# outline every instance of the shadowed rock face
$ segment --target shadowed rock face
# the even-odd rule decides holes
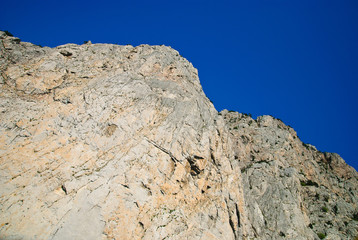
[[[235,112],[229,112],[225,110],[220,113],[224,118],[234,142],[234,149],[236,158],[240,159],[240,165],[248,218],[256,236],[260,239],[318,239],[319,235],[326,236],[326,239],[354,239],[358,234],[357,208],[358,200],[358,174],[353,168],[349,166],[336,154],[319,152],[314,146],[302,143],[297,136],[296,132],[290,127],[285,125],[281,120],[268,116],[258,117],[256,121],[249,116]]]
[[[0,239],[264,239],[317,239],[319,231],[336,239],[351,238],[357,234],[357,222],[352,220],[357,212],[357,172],[347,166],[338,155],[319,152],[312,147],[302,145],[294,131],[278,120],[265,116],[255,121],[238,113],[218,113],[202,91],[196,69],[176,51],[168,47],[143,45],[136,47],[105,44],[64,45],[54,48],[40,47],[0,33]]]

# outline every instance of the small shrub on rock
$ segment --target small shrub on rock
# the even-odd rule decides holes
[[[307,180],[309,181],[304,182],[306,181],[299,181],[301,182],[301,186],[313,186],[318,187],[319,185],[315,182],[311,181],[313,180]]]
[[[317,233],[317,236],[321,239],[323,239],[327,236],[325,234],[320,232],[321,233]]]
[[[7,36],[13,37],[13,33],[12,35],[9,31],[6,30],[4,31]]]

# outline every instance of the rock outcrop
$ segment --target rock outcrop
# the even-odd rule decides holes
[[[254,236],[260,239],[315,239],[319,237],[327,239],[352,239],[358,235],[358,216],[357,211],[358,197],[358,174],[353,168],[347,165],[339,155],[331,153],[322,153],[313,146],[302,142],[295,131],[280,120],[269,116],[262,116],[254,120],[249,115],[225,110],[220,113],[224,118],[231,133],[234,144],[235,155],[239,162],[242,174],[246,203],[246,208],[251,226],[254,231]]]
[[[106,44],[68,44],[54,48],[40,47],[0,32],[0,239],[254,239],[318,239],[324,235],[329,239],[352,239],[357,235],[358,219],[357,202],[358,174],[337,155],[317,151],[313,146],[302,144],[293,129],[269,116],[260,117],[256,120],[239,113],[225,111],[218,113],[201,88],[196,69],[176,51],[169,47],[141,45],[137,47]]]

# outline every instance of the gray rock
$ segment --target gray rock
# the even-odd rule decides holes
[[[345,163],[337,154],[319,152],[314,146],[302,143],[293,129],[285,125],[281,121],[270,116],[261,116],[256,119],[233,112],[223,111],[221,113],[232,133],[233,141],[237,143],[235,149],[236,155],[242,167],[244,189],[249,219],[255,231],[254,237],[261,239],[319,239],[318,234],[324,234],[327,239],[354,239],[357,235],[357,226],[358,222],[354,220],[353,214],[357,211],[357,183],[358,175],[356,171]],[[265,222],[255,220],[259,217],[262,220],[261,213]]]

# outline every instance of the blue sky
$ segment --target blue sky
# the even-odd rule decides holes
[[[142,44],[168,45],[177,50],[197,68],[204,91],[213,102],[217,110],[228,109],[251,114],[255,117],[266,114],[279,118],[296,130],[301,140],[316,146],[319,150],[339,153],[352,166],[358,169],[358,155],[356,151],[358,147],[358,96],[358,1],[354,0],[289,0],[203,1],[199,0],[165,1],[112,1],[108,0],[96,1],[3,1],[0,19],[0,29],[9,31],[23,40],[50,47],[71,42],[81,44],[89,39],[94,43],[108,43],[137,45]]]

